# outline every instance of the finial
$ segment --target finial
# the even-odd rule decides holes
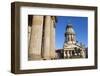
[[[71,19],[70,17],[67,21],[67,27],[72,27]]]

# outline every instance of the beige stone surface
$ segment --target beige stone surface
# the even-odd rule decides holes
[[[29,53],[28,57],[29,55],[29,60],[40,59],[41,57],[41,50],[42,36],[42,32],[43,28],[42,30],[43,26],[43,16],[33,16],[32,22],[32,26],[31,35],[29,49]]]
[[[80,53],[83,58],[85,58],[86,54],[85,56],[85,52],[83,48],[81,52],[82,53]]]
[[[50,50],[51,52],[50,45],[50,32],[51,20],[51,16],[45,16],[45,20],[44,29],[43,28],[44,32],[43,42],[43,46],[42,49],[43,47],[42,51],[42,55],[43,59],[50,59]]]
[[[28,46],[30,42],[31,30],[31,26],[28,26]]]
[[[65,34],[65,41],[67,42],[65,42],[63,47],[64,51],[64,58],[72,58],[70,57],[75,58],[73,57],[80,58],[85,58],[86,54],[85,51],[85,47],[83,47],[79,44],[76,43],[76,35],[74,30],[71,24],[68,24],[67,27]],[[75,50],[75,48],[76,48],[76,49]],[[73,52],[73,53],[72,54],[72,52]]]
[[[51,17],[51,21],[50,34],[50,41],[51,39],[50,47],[51,51],[50,49],[50,54],[52,59],[55,58],[56,54],[55,53],[55,18],[53,17]]]
[[[46,60],[50,59],[54,59],[56,55],[55,52],[55,17],[51,16],[33,16],[32,23],[31,31],[31,35],[29,39],[29,44],[30,42],[29,47],[29,54],[28,57],[29,55],[29,60],[33,60],[46,59]],[[29,28],[29,33],[30,31],[30,26]],[[30,33],[29,34],[30,36]]]

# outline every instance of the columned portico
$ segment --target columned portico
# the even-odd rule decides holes
[[[55,54],[56,56],[55,51],[55,22],[56,24],[55,16],[42,16],[34,15],[36,16],[32,16],[32,22],[31,26],[28,26],[28,41],[29,45],[27,46],[29,46],[28,51],[28,59],[31,60],[43,60],[41,59],[46,60],[51,59],[55,59]]]

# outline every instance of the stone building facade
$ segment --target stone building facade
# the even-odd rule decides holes
[[[28,46],[29,44],[28,53],[28,60],[44,60],[51,59],[55,59],[56,54],[55,53],[55,28],[56,18],[53,16],[43,16],[33,15],[35,16],[29,15],[28,24],[29,25],[28,28],[28,44],[29,42]]]
[[[68,24],[66,28],[65,35],[65,41],[63,47],[63,54],[64,58],[86,58],[86,48],[82,45],[84,44],[79,44],[76,40],[76,34],[73,28],[73,25],[72,24]]]

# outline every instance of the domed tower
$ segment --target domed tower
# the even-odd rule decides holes
[[[72,26],[72,24],[67,24],[65,32],[65,40],[63,48],[63,57],[66,58],[85,58],[85,48],[81,46],[76,43],[76,35],[74,30]]]
[[[66,28],[65,35],[65,43],[70,44],[75,44],[76,43],[76,39],[75,32],[72,26],[72,24],[68,24]]]

